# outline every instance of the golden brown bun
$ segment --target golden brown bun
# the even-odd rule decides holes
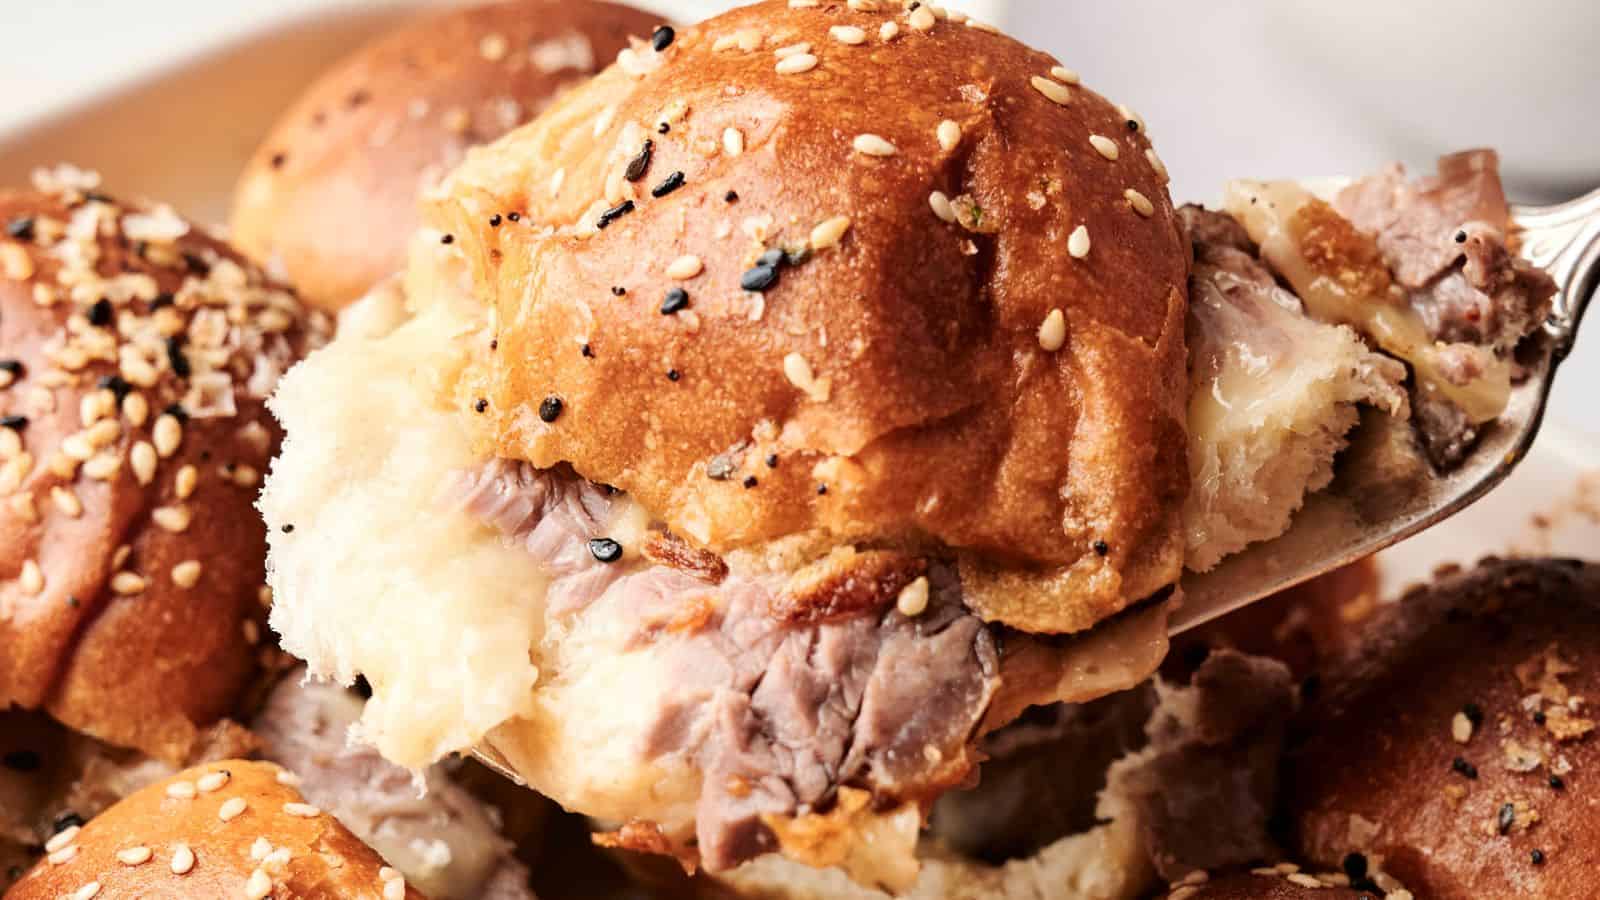
[[[1325,884],[1308,874],[1295,872],[1282,874],[1244,873],[1213,879],[1197,885],[1174,885],[1163,897],[1167,900],[1382,900],[1383,892],[1355,890],[1338,884]],[[1293,880],[1297,875],[1304,883]]]
[[[134,793],[67,838],[55,837],[54,854],[40,863],[6,895],[6,900],[41,900],[75,896],[115,898],[271,897],[275,900],[353,898],[387,898],[384,861],[333,817],[305,803],[298,790],[279,778],[287,772],[274,764],[229,759],[190,769]],[[425,899],[407,885],[403,892],[392,888],[394,898]],[[254,893],[250,888],[262,885],[269,890]]]
[[[174,243],[150,236],[177,221],[167,212],[151,216],[164,225],[120,226],[135,209],[83,201],[82,194],[0,193],[0,224],[31,239],[0,236],[0,354],[9,370],[0,373],[0,416],[15,417],[0,433],[0,707],[42,708],[61,722],[97,738],[179,764],[190,757],[207,726],[229,713],[256,669],[263,614],[264,527],[252,506],[260,477],[278,444],[279,430],[264,406],[264,393],[307,344],[307,319],[291,294],[267,284],[222,243],[191,229]],[[71,218],[92,228],[95,209],[104,214],[99,238],[57,234]],[[212,401],[231,391],[235,411]],[[98,253],[97,277],[83,262]]]
[[[542,111],[554,96],[612,61],[631,35],[648,36],[660,20],[630,7],[593,0],[513,0],[428,14],[357,51],[317,81],[281,119],[257,151],[237,184],[231,223],[233,239],[250,256],[286,276],[315,305],[335,311],[404,265],[406,243],[418,225],[417,194],[459,161],[468,146],[495,138]]]
[[[1324,698],[1308,707],[1309,731],[1300,750],[1291,755],[1286,808],[1300,855],[1319,865],[1337,867],[1349,852],[1381,857],[1382,868],[1421,898],[1540,898],[1552,900],[1595,896],[1594,872],[1600,871],[1600,821],[1593,813],[1600,748],[1587,702],[1568,706],[1567,699],[1600,697],[1600,567],[1561,560],[1490,562],[1467,574],[1445,579],[1380,611],[1343,667],[1329,675]]]
[[[796,9],[772,0],[684,29],[662,54],[645,48],[561,99],[535,123],[469,155],[430,215],[470,256],[481,295],[495,299],[498,349],[483,352],[486,408],[500,454],[550,466],[567,461],[587,478],[628,490],[683,537],[719,553],[801,533],[824,545],[869,540],[960,552],[968,603],[987,617],[1035,631],[1079,631],[1177,578],[1182,560],[1179,512],[1186,489],[1184,309],[1188,253],[1158,165],[1135,118],[1081,86],[1049,57],[1002,35],[947,19],[918,30],[928,11],[858,12],[837,3]],[[741,279],[770,247],[800,251],[764,295],[741,290]],[[1064,313],[1064,346],[1043,350],[1039,329],[1057,308]],[[626,196],[635,207],[595,233],[599,214]],[[930,204],[935,191],[953,198],[957,222],[943,221]],[[663,299],[674,286],[688,292],[687,309],[664,316]],[[1073,258],[1069,236],[1082,225],[1091,239],[1086,258]],[[807,72],[804,54],[774,55],[803,42],[819,61]],[[537,415],[548,397],[563,402],[553,423]]]

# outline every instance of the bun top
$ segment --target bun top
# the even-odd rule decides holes
[[[1313,864],[1337,869],[1351,853],[1374,859],[1418,897],[1574,898],[1594,896],[1593,874],[1600,865],[1600,822],[1594,815],[1594,776],[1600,772],[1600,737],[1588,699],[1600,695],[1600,566],[1568,560],[1489,561],[1472,572],[1449,577],[1379,609],[1344,662],[1326,673],[1320,695],[1305,707],[1305,736],[1289,759],[1285,811],[1297,853]]]
[[[1135,115],[1088,90],[1053,59],[977,23],[918,4],[826,2],[798,9],[778,0],[736,10],[621,55],[618,64],[565,97],[536,122],[472,153],[434,201],[431,219],[468,253],[480,295],[494,303],[495,341],[482,353],[482,415],[499,453],[545,466],[568,463],[587,478],[629,491],[683,538],[721,553],[801,534],[820,547],[848,541],[906,545],[961,556],[968,603],[988,617],[1035,631],[1077,631],[1176,579],[1182,560],[1177,514],[1186,490],[1184,313],[1188,249],[1165,187],[1166,176]]]
[[[81,827],[71,827],[57,834],[46,847],[50,854],[12,888],[6,900],[54,900],[58,898],[203,897],[232,898],[368,898],[388,900],[425,900],[374,852],[327,812],[305,803],[288,771],[270,763],[230,760],[193,768],[138,791]]]
[[[648,35],[660,20],[638,9],[594,0],[515,0],[430,13],[363,47],[322,77],[281,118],[247,166],[237,186],[232,221],[233,240],[253,258],[279,269],[311,303],[337,310],[404,265],[406,243],[418,224],[417,195],[455,165],[469,146],[495,138],[540,112],[554,96],[611,61],[633,35]]]
[[[265,529],[253,507],[259,480],[281,437],[263,402],[279,375],[324,334],[326,325],[225,246],[160,207],[125,206],[98,192],[98,177],[65,168],[39,179],[41,191],[0,194],[0,488],[0,704],[42,710],[77,730],[175,763],[188,759],[209,724],[228,714],[257,669],[263,609]]]

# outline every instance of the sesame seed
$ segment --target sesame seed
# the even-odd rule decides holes
[[[1167,168],[1156,152],[1154,148],[1148,148],[1145,152],[1145,157],[1155,173],[1165,182],[1169,180],[1170,176]]]
[[[197,485],[198,471],[193,465],[184,465],[178,472],[175,478],[174,485],[176,496],[180,499],[188,499],[193,493]]]
[[[1457,743],[1466,744],[1470,741],[1474,731],[1474,724],[1464,712],[1456,712],[1452,719],[1451,726],[1452,739]]]
[[[25,248],[18,244],[10,242],[0,243],[0,274],[4,274],[8,279],[15,281],[25,281],[32,277],[35,271],[35,267],[32,258]]]
[[[1064,346],[1066,335],[1066,326],[1064,314],[1060,308],[1050,310],[1037,330],[1037,337],[1040,347],[1047,352],[1056,352]]]
[[[192,511],[186,506],[180,505],[158,507],[152,511],[151,516],[153,521],[161,528],[171,533],[182,533],[186,531],[192,519]]]
[[[122,399],[122,412],[129,425],[136,427],[142,426],[148,418],[149,404],[142,393],[129,393]]]
[[[1303,873],[1291,873],[1286,876],[1286,880],[1299,886],[1313,888],[1320,888],[1324,886],[1319,879],[1311,875]]]
[[[127,866],[136,866],[141,865],[150,860],[153,854],[150,847],[140,845],[121,849],[116,854],[117,860]]]
[[[929,32],[936,23],[937,17],[925,4],[914,9],[908,17],[907,22],[913,29],[923,32]]]
[[[48,854],[47,858],[51,865],[62,865],[70,861],[77,856],[79,849],[77,844],[68,844],[55,851]]]
[[[842,215],[830,218],[820,223],[813,228],[809,237],[809,244],[815,251],[833,247],[840,243],[843,237],[851,226],[851,218]]]
[[[291,802],[283,804],[282,811],[288,815],[299,818],[314,818],[322,814],[322,810],[317,806],[301,802]]]
[[[555,422],[563,412],[564,406],[563,402],[558,396],[547,396],[541,402],[538,409],[538,414],[541,420],[547,424]]]
[[[1130,206],[1141,216],[1148,218],[1154,213],[1154,207],[1150,200],[1137,190],[1130,188],[1123,193]]]
[[[80,826],[72,825],[54,835],[45,843],[44,848],[47,853],[53,853],[71,844],[81,831]]]
[[[1098,153],[1108,160],[1114,161],[1118,159],[1120,152],[1117,144],[1107,137],[1097,134],[1092,134],[1089,138],[1090,143]]]
[[[1509,833],[1516,820],[1516,813],[1514,803],[1507,802],[1500,806],[1498,811],[1496,824],[1498,832],[1503,835]]]
[[[745,148],[745,141],[743,133],[738,129],[730,127],[725,129],[722,135],[722,145],[725,152],[730,156],[738,156],[742,154]]]
[[[830,28],[829,33],[832,38],[841,43],[854,46],[862,44],[866,39],[866,34],[864,30],[856,26],[838,25]]]
[[[1055,66],[1050,71],[1051,77],[1063,84],[1077,86],[1080,82],[1080,78],[1077,72],[1062,66]]]
[[[378,878],[382,881],[387,881],[400,876],[397,870],[389,866],[381,866],[378,871]]]
[[[1533,865],[1541,865],[1545,862],[1546,858],[1545,854],[1541,849],[1535,848],[1530,852],[1530,860]]]
[[[246,812],[247,802],[243,797],[233,797],[224,802],[218,810],[218,818],[223,822],[229,822]]]
[[[920,576],[902,588],[897,597],[896,605],[899,612],[910,619],[919,616],[926,611],[929,601],[929,583],[926,576]]]
[[[484,36],[479,43],[479,51],[481,56],[488,61],[499,61],[505,57],[510,46],[504,35],[493,33]]]
[[[803,53],[781,58],[776,64],[775,69],[778,74],[799,74],[811,71],[817,67],[819,61],[816,56],[808,53]]]
[[[603,537],[589,540],[587,546],[593,558],[602,563],[614,563],[623,556],[623,549],[620,543],[612,539]]]
[[[152,436],[157,453],[163,458],[168,458],[176,452],[182,441],[182,427],[177,418],[169,413],[163,413],[156,421],[153,427]]]
[[[193,799],[196,795],[196,789],[193,783],[188,781],[176,781],[166,786],[165,793],[167,797],[174,799]]]
[[[1080,224],[1072,232],[1068,240],[1068,252],[1074,259],[1083,259],[1089,254],[1091,247],[1091,241],[1089,233],[1085,225]]]
[[[258,836],[252,843],[249,850],[249,854],[252,861],[260,862],[272,853],[273,849],[271,842],[263,836]]]
[[[704,266],[701,258],[695,255],[686,255],[676,258],[666,269],[666,277],[676,280],[686,280],[694,278],[703,272]]]
[[[877,135],[868,133],[857,135],[853,140],[852,145],[855,151],[865,155],[877,157],[888,157],[897,154],[897,148],[887,140]]]
[[[675,287],[668,290],[660,307],[660,314],[665,315],[671,315],[686,309],[689,304],[689,295],[683,288]]]
[[[196,786],[200,792],[210,793],[220,789],[227,784],[231,776],[227,770],[218,770],[206,774],[197,779]]]
[[[402,900],[405,896],[406,884],[403,878],[396,877],[384,881],[383,892],[383,900]]]
[[[784,357],[782,362],[784,374],[793,386],[809,394],[815,389],[816,380],[814,372],[808,361],[799,352],[791,352]]]
[[[297,786],[300,782],[300,777],[288,769],[279,769],[274,779],[280,784],[288,786]]]
[[[1041,94],[1054,103],[1064,106],[1070,102],[1070,94],[1067,88],[1060,83],[1038,76],[1033,76],[1030,80],[1030,84]]]
[[[1125,105],[1119,104],[1117,107],[1118,112],[1124,119],[1129,131],[1136,132],[1144,130],[1144,120],[1135,112]]]
[[[1102,539],[1098,539],[1093,542],[1092,547],[1093,551],[1099,556],[1104,557],[1108,555],[1110,551],[1110,547],[1108,543]]]
[[[173,855],[170,862],[170,870],[177,875],[184,875],[193,869],[196,860],[194,852],[185,844],[179,843],[174,846]]]
[[[114,593],[125,596],[137,594],[143,592],[146,587],[146,580],[141,576],[131,571],[123,571],[115,574],[112,578],[110,584]]]
[[[801,42],[782,47],[774,51],[774,57],[780,60],[800,55],[809,54],[812,49],[812,45],[808,42]]]
[[[935,191],[930,194],[929,199],[930,206],[938,218],[948,223],[954,223],[958,220],[952,203],[948,196],[940,191]]]
[[[270,877],[262,868],[257,868],[250,875],[245,885],[244,894],[247,900],[263,900],[271,894],[273,885]]]
[[[74,900],[91,900],[99,894],[101,890],[101,884],[97,881],[91,881],[78,889],[72,896]]]
[[[816,8],[819,4],[819,0],[789,0],[789,8],[793,9],[812,8]]]
[[[942,120],[935,131],[940,147],[947,152],[953,150],[959,145],[962,135],[962,131],[958,123],[951,120]]]
[[[891,41],[898,36],[900,30],[897,22],[891,21],[887,21],[879,28],[879,37],[883,42],[887,42]]]
[[[70,518],[79,518],[83,512],[83,507],[81,502],[70,488],[57,485],[52,487],[50,493],[52,501],[58,510]]]
[[[196,560],[187,560],[174,566],[171,571],[171,578],[174,584],[181,588],[188,589],[194,587],[198,582],[202,569],[201,563]]]

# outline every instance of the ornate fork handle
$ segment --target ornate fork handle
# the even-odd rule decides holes
[[[1570,201],[1545,207],[1513,207],[1513,218],[1521,230],[1523,257],[1551,274],[1559,289],[1545,327],[1552,340],[1555,359],[1560,360],[1570,351],[1585,309],[1600,285],[1600,189]]]

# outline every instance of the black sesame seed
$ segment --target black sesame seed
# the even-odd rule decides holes
[[[204,277],[210,274],[210,264],[197,254],[190,252],[184,252],[182,255],[186,268],[192,273]]]
[[[486,412],[489,404],[486,398],[478,398],[473,405],[474,411],[480,414]]]
[[[681,373],[676,369],[674,368],[667,371],[666,376],[669,381],[676,383],[681,379]]]
[[[1565,781],[1560,775],[1551,775],[1548,780],[1549,786],[1554,790],[1560,791],[1565,789]]]
[[[1109,544],[1102,539],[1097,539],[1092,543],[1092,548],[1096,555],[1103,557],[1108,555],[1110,551]]]
[[[553,423],[559,418],[563,411],[564,405],[562,400],[555,396],[549,396],[542,401],[539,407],[538,413],[541,420],[546,423]]]
[[[1470,780],[1476,780],[1478,777],[1478,771],[1474,765],[1463,758],[1458,756],[1453,759],[1451,765],[1452,770]]]
[[[782,265],[786,260],[786,253],[780,248],[773,248],[765,251],[758,257],[757,265],[772,268],[776,268]]]
[[[25,430],[29,423],[28,417],[21,415],[14,415],[0,416],[0,428],[7,428],[19,431]]]
[[[1544,853],[1541,849],[1535,848],[1530,852],[1530,860],[1532,864],[1538,866],[1544,863],[1546,858]]]
[[[819,496],[828,494],[828,488],[826,484],[819,484],[816,491]]]
[[[453,234],[447,233],[441,236],[440,240],[441,244],[448,245],[454,243],[454,238]]]
[[[92,190],[83,192],[83,197],[86,202],[92,202],[108,204],[113,204],[115,201],[110,195]]]
[[[616,206],[602,212],[596,224],[597,228],[604,229],[621,217],[635,210],[635,203],[631,200],[626,200]]]
[[[670,174],[651,190],[652,196],[658,198],[663,197],[682,187],[686,180],[685,174],[681,171],[676,171]]]
[[[809,245],[801,245],[784,251],[784,262],[790,266],[799,266],[806,262],[812,255],[812,251]]]
[[[498,350],[498,339],[491,339],[489,346],[491,352]]]
[[[613,296],[618,297],[626,296],[627,292],[626,288],[619,286],[614,286],[609,289]]]
[[[183,408],[179,403],[174,403],[165,408],[164,413],[172,416],[178,420],[181,424],[187,424],[189,417],[187,410]]]
[[[174,373],[180,378],[188,378],[191,373],[191,365],[182,351],[184,335],[174,335],[166,339],[166,351],[169,363]]]
[[[778,270],[774,267],[763,265],[758,265],[742,273],[740,280],[740,285],[743,290],[751,292],[764,292],[772,288],[778,280]]]
[[[1463,704],[1462,711],[1463,715],[1469,720],[1474,727],[1480,726],[1484,719],[1484,713],[1480,706],[1475,703],[1470,702]]]
[[[19,217],[8,221],[5,230],[7,235],[12,238],[23,241],[29,241],[33,239],[35,232],[35,220],[31,217]]]
[[[1515,808],[1513,804],[1508,802],[1502,805],[1499,809],[1497,819],[1497,828],[1499,833],[1503,835],[1509,832],[1515,822]]]
[[[590,344],[585,343],[581,345],[581,355],[585,358],[594,358],[594,353]]]
[[[737,191],[729,190],[724,197],[725,202],[731,204],[736,202],[740,199]]]
[[[618,542],[609,538],[596,538],[588,541],[588,548],[593,558],[602,563],[611,563],[620,559],[623,553],[623,548]]]
[[[650,139],[646,139],[640,152],[630,160],[625,170],[624,177],[628,182],[637,182],[642,179],[647,172],[652,159],[654,142]]]
[[[281,169],[286,162],[287,158],[286,154],[282,152],[277,152],[272,154],[269,161],[270,165],[273,169]]]
[[[663,121],[657,124],[657,133],[664,135],[670,133],[671,127],[669,123]]]
[[[653,32],[651,40],[652,46],[657,52],[663,51],[671,45],[675,37],[675,30],[670,26],[666,25],[662,25]]]
[[[16,750],[5,753],[0,759],[0,764],[14,771],[27,773],[37,771],[42,765],[42,759],[36,751],[28,750]]]
[[[1532,719],[1535,725],[1542,725],[1546,724],[1547,718],[1545,713],[1541,711],[1537,711],[1533,713]]]
[[[68,811],[57,817],[52,824],[52,834],[58,834],[72,827],[80,827],[84,825],[85,821],[81,816],[74,812]]]
[[[667,292],[660,308],[661,315],[672,315],[688,307],[689,303],[688,293],[682,288],[674,287]]]
[[[80,606],[80,601],[78,597],[74,595],[69,595],[66,600],[68,607],[77,608]]]
[[[1125,123],[1128,131],[1133,132],[1138,132],[1140,128],[1138,121],[1133,119],[1129,119]]]
[[[506,218],[512,223],[519,222],[521,217],[520,213],[516,211],[511,211],[506,214]]]
[[[758,486],[758,479],[752,475],[746,477],[743,482],[743,486],[747,489],[752,489]]]
[[[296,527],[291,523],[286,523],[280,527],[283,534],[288,534],[293,533]]]
[[[491,215],[488,220],[488,223],[491,228],[497,228],[502,222],[502,218],[500,214],[496,213]]]
[[[347,98],[348,105],[353,108],[361,106],[368,102],[371,98],[370,92],[364,89],[358,89],[350,94]]]
[[[149,311],[153,312],[171,305],[175,304],[175,296],[170,292],[161,292],[150,302]]]
[[[107,375],[100,378],[97,383],[97,388],[110,390],[119,404],[132,390],[132,385],[119,375]]]
[[[777,454],[773,453],[768,455],[765,459],[765,463],[769,468],[776,469],[779,463],[779,458]]]
[[[1368,861],[1364,854],[1353,852],[1346,855],[1342,862],[1342,871],[1353,880],[1364,879],[1368,873]]]
[[[19,360],[8,358],[6,359],[0,359],[0,370],[8,373],[15,377],[20,377],[24,370],[23,364]]]
[[[111,323],[113,316],[113,308],[108,298],[101,298],[88,309],[88,319],[91,325],[98,327],[103,327]]]
[[[356,694],[364,699],[371,699],[373,692],[370,682],[364,675],[358,674],[354,683],[352,689]]]
[[[1468,236],[1464,229],[1456,233],[1454,237],[1454,241],[1459,244],[1463,244],[1467,242]]]

